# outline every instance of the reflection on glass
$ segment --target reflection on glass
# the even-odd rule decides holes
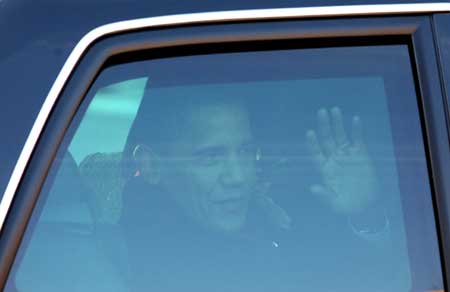
[[[168,58],[118,65],[106,69],[97,80],[84,105],[87,109],[72,126],[65,145],[71,144],[70,149],[93,149],[81,156],[77,167],[71,153],[63,148],[47,182],[12,274],[15,281],[8,281],[21,291],[38,284],[48,275],[59,275],[57,283],[45,285],[46,291],[73,288],[68,285],[74,274],[54,268],[58,264],[67,266],[86,279],[78,288],[99,290],[160,291],[421,291],[442,289],[442,284],[430,190],[416,95],[406,46],[377,46],[249,52]],[[111,94],[111,103],[101,103],[107,90],[127,71],[132,76],[145,70],[145,77],[139,79],[138,110],[133,109],[124,121],[121,107],[129,98],[116,92]],[[114,109],[114,123],[101,125],[95,140],[79,133],[96,125],[88,117],[101,104]],[[46,268],[33,273],[43,254],[53,252],[57,254]],[[77,196],[63,190],[75,183],[83,188],[70,187]],[[82,215],[80,206],[87,206],[89,217]],[[108,285],[94,285],[92,280],[97,278]],[[108,132],[107,138],[102,138],[100,132]],[[112,142],[110,151],[103,147]],[[87,257],[91,267],[85,268]]]

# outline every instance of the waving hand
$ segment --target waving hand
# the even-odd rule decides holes
[[[321,183],[310,186],[311,192],[316,195],[332,208],[335,212],[347,214],[353,214],[363,211],[367,208],[376,200],[377,192],[377,181],[371,160],[367,152],[367,148],[363,138],[361,119],[357,116],[353,117],[352,122],[351,139],[349,139],[345,130],[341,110],[336,107],[329,111],[325,109],[319,109],[317,116],[317,131],[313,130],[307,131],[306,136],[308,147],[315,164],[321,175]]]

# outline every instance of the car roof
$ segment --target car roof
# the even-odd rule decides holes
[[[155,16],[198,12],[255,9],[298,7],[336,6],[347,5],[424,3],[443,2],[450,3],[450,1],[410,0],[386,0],[382,2],[375,0],[291,0],[287,1],[273,0],[250,0],[204,1],[190,0],[186,1],[174,0],[155,1],[141,0],[63,0],[43,0],[39,1],[21,0],[0,0],[0,35],[7,38],[8,42],[3,42],[0,60],[26,44],[43,38],[49,43],[58,43],[63,46],[74,46],[73,41],[78,40],[86,33],[94,28],[104,24],[125,20]]]

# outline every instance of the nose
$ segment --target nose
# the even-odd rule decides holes
[[[240,157],[235,153],[231,153],[224,163],[222,174],[222,181],[225,185],[230,186],[238,186],[243,185],[246,179],[245,175],[247,166],[245,160]]]

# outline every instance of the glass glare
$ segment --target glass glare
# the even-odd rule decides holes
[[[423,136],[409,53],[407,45],[378,45],[225,53],[154,59],[112,66],[101,73],[85,100],[83,107],[71,127],[46,182],[8,282],[9,291],[175,291],[427,291],[440,290],[443,286]]]

